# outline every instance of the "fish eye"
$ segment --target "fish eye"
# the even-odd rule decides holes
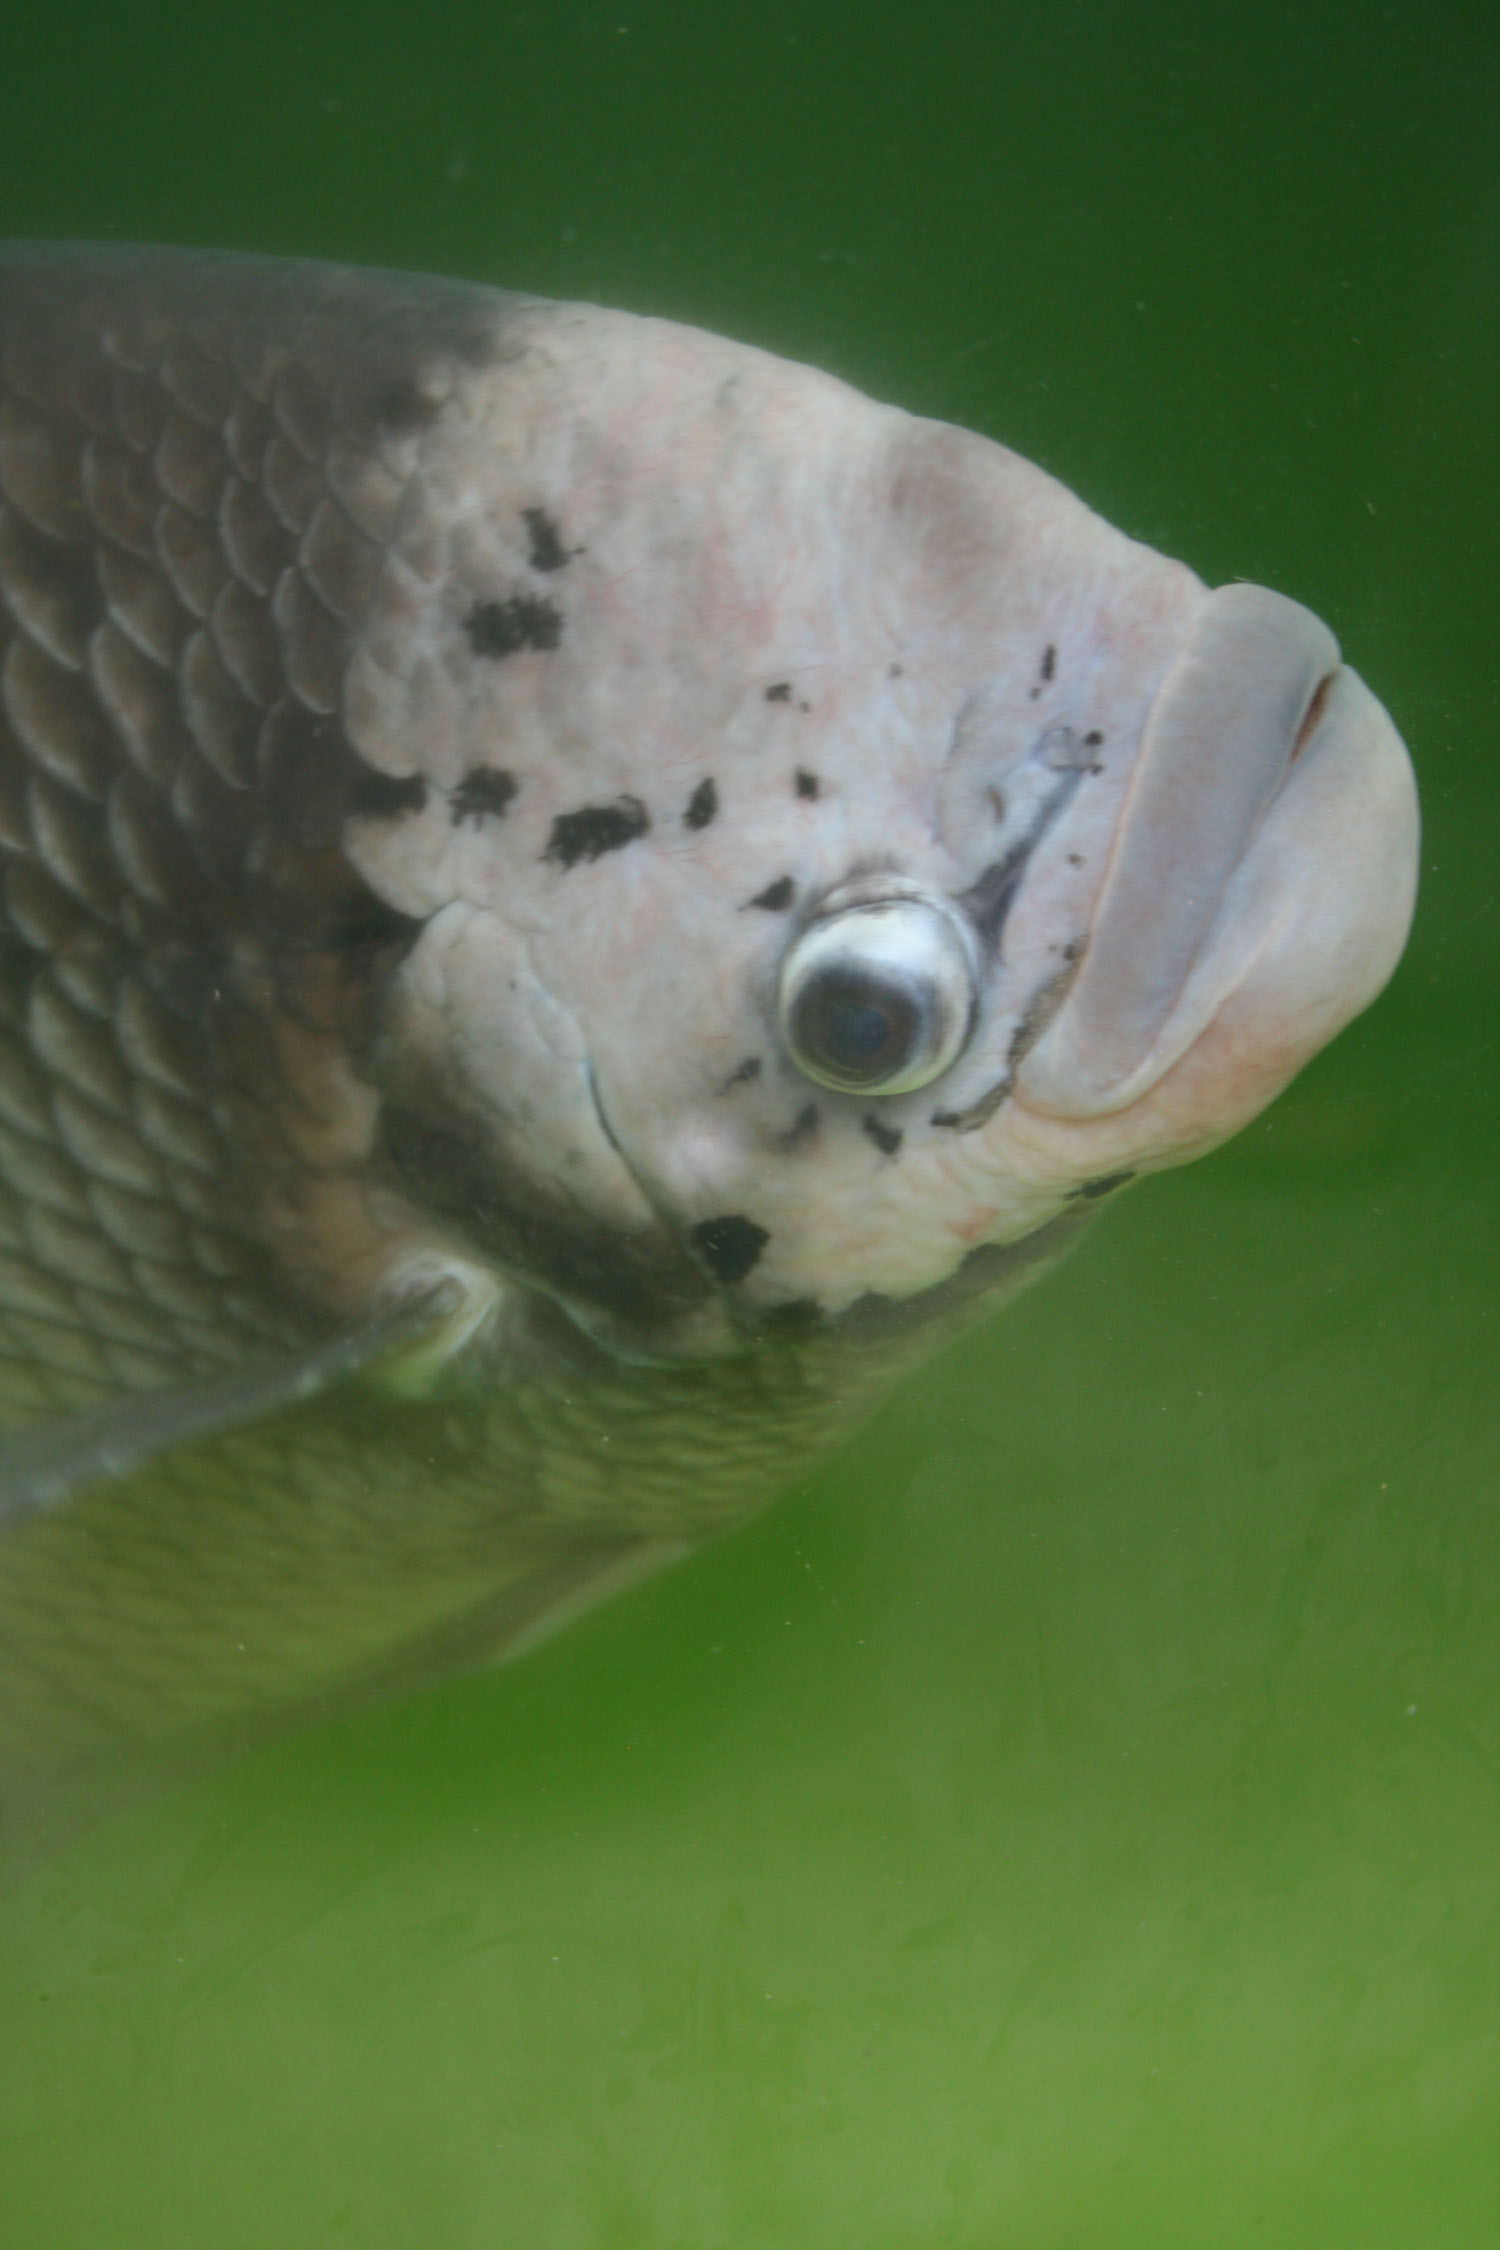
[[[807,1077],[836,1090],[886,1095],[908,1092],[928,1083],[950,1068],[968,1039],[975,1013],[975,980],[971,945],[957,917],[937,902],[904,898],[855,904],[813,923],[792,944],[781,970],[779,1008],[782,1035],[792,1059]]]

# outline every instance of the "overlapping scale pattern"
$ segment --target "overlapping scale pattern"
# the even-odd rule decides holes
[[[215,261],[211,288],[193,254],[27,253],[0,254],[0,1424],[84,1409],[127,1390],[197,1380],[284,1348],[317,1319],[275,1271],[259,1233],[246,1138],[263,1175],[279,1106],[295,1105],[273,1032],[307,990],[346,992],[349,1010],[412,931],[372,897],[339,848],[351,797],[367,774],[341,724],[345,673],[451,365],[483,361],[495,317],[469,291],[439,283],[378,281],[378,324],[370,278],[327,270],[321,304],[301,279],[293,319],[284,318],[285,267]]]

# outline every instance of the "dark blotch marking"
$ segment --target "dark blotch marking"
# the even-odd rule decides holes
[[[721,1094],[727,1093],[737,1086],[751,1081],[760,1075],[762,1067],[761,1057],[751,1056],[742,1061],[726,1079],[720,1089]]]
[[[376,818],[394,818],[406,813],[420,812],[426,804],[428,788],[427,780],[419,775],[399,777],[368,769],[356,779],[351,795],[351,809],[354,813]]]
[[[820,795],[821,784],[817,775],[805,769],[797,768],[794,783],[796,795],[801,799],[816,800]]]
[[[932,1126],[964,1132],[976,1130],[983,1126],[995,1113],[1009,1094],[1013,1082],[1012,1075],[1008,1073],[963,1111],[945,1111],[933,1113],[930,1120]]]
[[[710,777],[701,781],[693,791],[683,815],[683,824],[692,831],[702,830],[711,823],[719,809],[718,793],[715,781]]]
[[[1098,730],[1091,730],[1084,735],[1083,740],[1085,747],[1096,748],[1102,745],[1105,739],[1103,733]]]
[[[543,597],[522,594],[478,604],[465,621],[465,630],[475,654],[498,661],[527,648],[548,652],[559,647],[563,620],[553,601]]]
[[[819,1112],[815,1103],[809,1102],[802,1109],[790,1127],[778,1137],[777,1145],[781,1152],[790,1153],[817,1133],[820,1121]]]
[[[803,1340],[815,1332],[822,1324],[824,1311],[816,1298],[804,1298],[790,1301],[768,1309],[755,1320],[756,1333],[778,1342],[793,1343]]]
[[[983,871],[959,902],[969,914],[979,934],[991,945],[997,943],[1023,878],[1032,847],[1032,839],[1028,837],[1020,840],[999,860]]]
[[[580,861],[592,862],[612,851],[621,849],[647,832],[651,823],[644,804],[633,795],[623,795],[612,804],[585,807],[555,817],[544,859],[569,870]]]
[[[750,906],[772,912],[784,911],[791,906],[795,897],[795,884],[791,876],[782,876],[774,881],[748,902]]]
[[[1124,1170],[1084,1182],[1070,1193],[1068,1200],[1093,1200],[1107,1195],[1130,1181],[1136,1176],[1133,1171]]]
[[[1051,683],[1055,675],[1057,651],[1055,645],[1049,644],[1044,651],[1040,666],[1040,674],[1042,681]]]
[[[1068,864],[1075,867],[1081,867],[1084,863],[1083,857],[1080,853],[1074,852],[1070,852],[1067,856]]]
[[[903,1135],[901,1130],[888,1124],[873,1113],[866,1113],[861,1120],[862,1129],[884,1156],[895,1156],[902,1145]]]
[[[539,506],[525,509],[521,513],[528,532],[529,549],[528,558],[531,568],[539,573],[549,573],[564,567],[571,558],[570,551],[564,547],[557,527],[545,510]]]
[[[715,1279],[726,1286],[733,1286],[746,1278],[758,1261],[770,1237],[767,1231],[742,1215],[730,1214],[704,1220],[692,1227],[690,1239],[697,1253]]]
[[[904,676],[904,667],[899,663],[892,663],[888,668],[888,678],[895,679]]]
[[[478,828],[486,817],[503,818],[518,789],[514,776],[504,769],[479,767],[471,770],[453,792],[450,803],[452,823],[456,826],[470,818]]]
[[[781,681],[765,687],[764,696],[766,701],[772,703],[789,703],[792,695],[791,682]]]
[[[397,375],[381,384],[374,395],[373,405],[377,418],[395,433],[410,433],[430,425],[440,410],[440,404],[425,393],[410,375]]]

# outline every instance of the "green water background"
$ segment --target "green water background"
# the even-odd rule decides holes
[[[874,392],[1000,435],[1210,578],[1259,578],[1325,613],[1414,745],[1428,822],[1417,937],[1387,998],[1229,1151],[1126,1201],[1062,1276],[950,1358],[765,1520],[510,1671],[291,1743],[103,1833],[0,1907],[0,2242],[6,2250],[594,2250],[1242,2250],[1490,2250],[1500,2235],[1500,1562],[1496,1501],[1500,478],[1500,10],[1454,5],[710,5],[193,9],[12,8],[0,33],[0,230],[189,240],[406,263],[688,318],[830,366]]]

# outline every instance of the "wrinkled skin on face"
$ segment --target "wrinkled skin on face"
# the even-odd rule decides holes
[[[1051,1257],[1115,1186],[1210,1148],[1251,1118],[1389,976],[1411,916],[1417,837],[1411,769],[1391,722],[1310,613],[1263,588],[1218,588],[1114,531],[1054,481],[989,440],[877,405],[816,372],[678,326],[409,277],[209,255],[35,248],[0,254],[0,766],[8,1008],[0,1044],[0,1400],[19,1437],[0,1463],[0,1780],[94,1769],[123,1737],[181,1765],[328,1697],[372,1695],[508,1648],[764,1500],[916,1358]]]

